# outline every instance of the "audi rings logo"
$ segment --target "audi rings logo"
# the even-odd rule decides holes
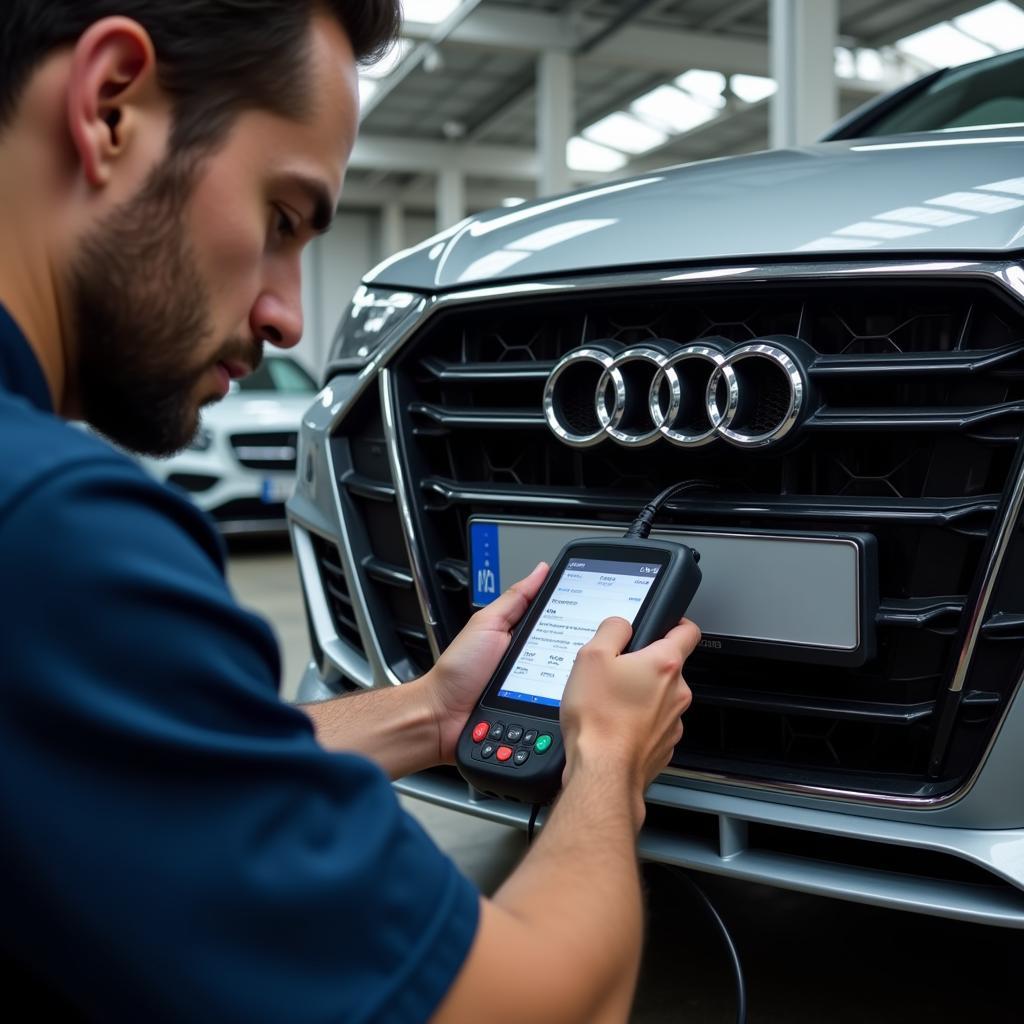
[[[544,415],[552,431],[569,446],[587,448],[608,438],[625,447],[643,447],[663,438],[682,448],[699,448],[718,439],[745,450],[769,446],[789,434],[799,420],[807,398],[805,378],[792,352],[802,349],[800,341],[787,339],[785,349],[769,338],[737,346],[725,339],[715,338],[684,346],[660,339],[624,348],[613,342],[596,342],[568,353],[556,365],[547,379],[543,396]]]

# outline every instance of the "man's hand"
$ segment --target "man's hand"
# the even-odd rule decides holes
[[[660,640],[637,652],[621,654],[633,632],[627,620],[613,616],[602,623],[592,639],[579,650],[562,699],[560,717],[566,749],[565,781],[576,771],[608,764],[632,785],[637,830],[644,817],[643,791],[664,768],[683,733],[681,716],[693,699],[681,673],[682,667],[701,639],[699,627],[685,618]]]
[[[431,702],[438,727],[440,759],[442,763],[453,763],[458,737],[467,719],[509,645],[512,631],[540,589],[548,572],[548,564],[541,562],[528,577],[514,584],[496,600],[474,614],[421,682]]]
[[[642,898],[634,842],[643,817],[643,791],[667,762],[682,733],[680,717],[691,699],[680,668],[700,639],[699,629],[685,618],[663,638],[638,653],[621,654],[633,631],[625,619],[607,619],[577,656],[560,708],[567,762],[563,791],[525,857],[491,900],[482,900],[480,923],[469,957],[434,1017],[433,1024],[461,1024],[487,1005],[494,1021],[528,1020],[537,1024],[627,1021],[639,970],[643,930]],[[493,994],[507,982],[509,963],[531,982],[518,990],[515,1002],[494,1003]]]

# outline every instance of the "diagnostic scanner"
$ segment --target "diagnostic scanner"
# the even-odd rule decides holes
[[[579,648],[590,640],[604,619],[618,615],[631,623],[634,630],[626,651],[638,650],[663,637],[684,615],[700,583],[699,555],[686,545],[665,541],[629,537],[613,540],[578,540],[568,543],[556,559],[543,586],[516,629],[508,649],[464,727],[457,744],[456,763],[461,774],[478,791],[531,804],[549,803],[558,794],[565,762],[559,719],[561,698]]]

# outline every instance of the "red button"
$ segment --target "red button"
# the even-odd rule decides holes
[[[489,723],[485,722],[479,722],[474,728],[472,732],[472,738],[475,743],[481,742],[488,734],[490,727]]]
[[[497,760],[503,762],[507,761],[512,757],[513,749],[508,746],[500,746],[497,751],[496,756]]]

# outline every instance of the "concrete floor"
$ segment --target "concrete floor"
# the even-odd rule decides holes
[[[1024,986],[1018,980],[1024,959],[1024,934],[820,898],[698,875],[732,932],[746,971],[750,1024],[907,1024],[920,1021],[995,1024],[1024,1021]],[[719,939],[693,896],[662,868],[650,866],[644,871],[648,890],[648,940],[632,1024],[717,1024],[736,1020],[732,976]],[[309,655],[296,567],[285,545],[248,542],[232,545],[229,574],[239,600],[269,618],[284,648],[283,694],[290,697]],[[524,835],[516,830],[403,798],[406,807],[484,892],[494,891],[526,849]]]

